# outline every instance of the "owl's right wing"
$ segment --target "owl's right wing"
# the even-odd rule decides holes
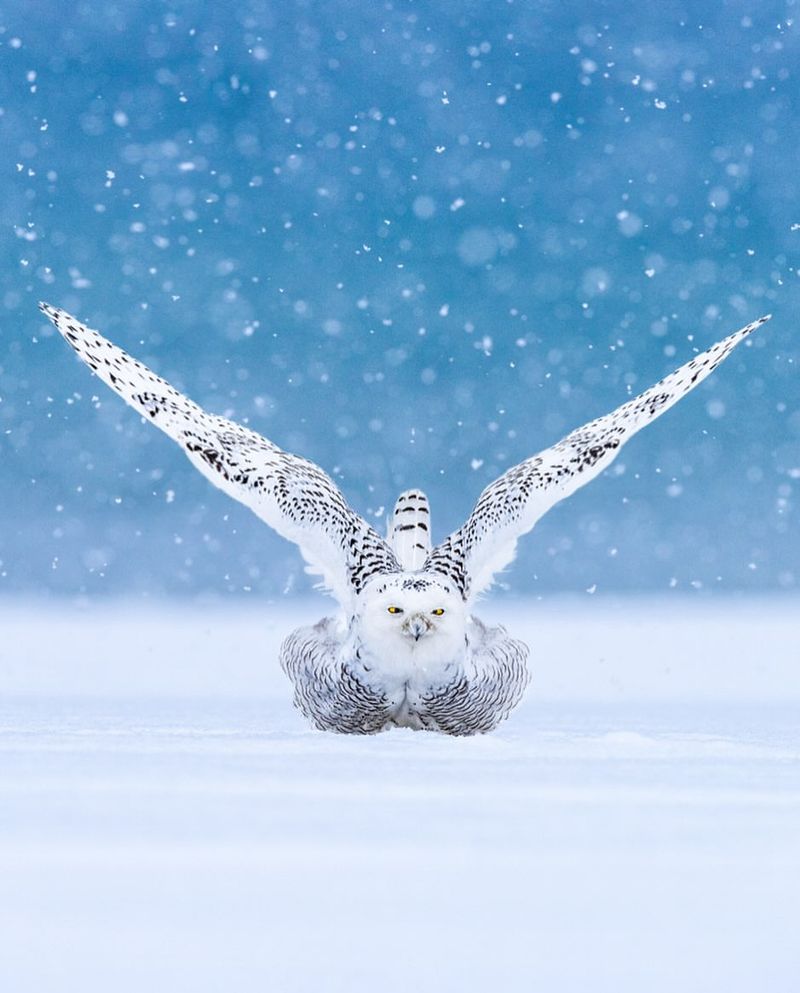
[[[87,365],[132,407],[181,445],[191,462],[216,486],[245,505],[283,537],[297,544],[309,566],[308,571],[322,576],[322,581],[345,608],[375,574],[400,571],[399,563],[390,547],[349,505],[333,481],[314,463],[286,452],[256,432],[205,411],[127,353],[62,310],[41,303],[41,309]]]
[[[453,581],[467,600],[473,598],[491,585],[494,575],[513,561],[518,539],[529,531],[549,509],[594,478],[610,465],[623,445],[636,433],[667,410],[698,385],[753,331],[769,319],[769,315],[750,324],[709,348],[649,389],[612,412],[577,429],[556,444],[507,471],[484,490],[466,523],[433,550],[424,565],[425,569],[442,573]]]

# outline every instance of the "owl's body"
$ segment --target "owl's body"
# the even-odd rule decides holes
[[[364,639],[358,625],[328,616],[313,626],[296,629],[281,646],[280,663],[294,685],[294,703],[317,729],[350,733],[374,733],[397,726],[460,735],[491,731],[517,705],[528,683],[527,645],[508,636],[503,627],[487,627],[474,616],[467,619],[463,643],[455,650],[428,659],[416,657],[413,649],[404,646],[376,651]]]
[[[484,490],[466,523],[435,546],[431,542],[430,507],[419,490],[405,492],[398,500],[384,539],[350,507],[332,480],[315,464],[284,451],[258,433],[205,411],[112,343],[61,310],[42,304],[43,310],[90,368],[127,402],[179,444],[196,467],[219,488],[244,503],[277,532],[298,545],[309,567],[339,602],[340,613],[292,633],[281,646],[280,662],[293,684],[296,705],[317,729],[362,734],[402,727],[461,735],[490,731],[517,705],[529,680],[526,646],[499,627],[486,626],[472,613],[476,598],[491,585],[494,575],[513,561],[517,542],[551,507],[605,470],[625,442],[704,380],[729,353],[767,318],[752,323],[698,355],[650,389],[509,470]]]

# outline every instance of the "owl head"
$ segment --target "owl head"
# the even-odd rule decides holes
[[[381,578],[366,589],[361,597],[360,616],[362,635],[376,652],[381,646],[396,650],[401,648],[418,656],[434,655],[441,658],[463,646],[465,634],[466,612],[463,599],[444,576],[416,572]]]

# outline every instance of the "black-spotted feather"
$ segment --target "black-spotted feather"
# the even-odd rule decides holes
[[[387,539],[403,569],[416,572],[422,568],[431,549],[431,522],[429,502],[425,494],[418,490],[409,490],[400,494],[396,502],[390,523]]]
[[[769,319],[769,314],[748,325],[709,348],[643,393],[610,413],[579,428],[553,446],[510,469],[484,490],[466,523],[432,551],[423,568],[443,574],[454,581],[466,599],[474,597],[491,585],[494,575],[513,560],[518,539],[533,528],[537,521],[553,506],[590,481],[610,465],[625,442],[675,404],[702,381],[751,333]]]
[[[309,570],[322,576],[324,584],[345,607],[375,575],[399,571],[399,565],[389,546],[364,520],[351,509],[332,480],[313,462],[286,452],[256,432],[205,411],[127,353],[62,310],[41,303],[41,309],[87,365],[125,401],[182,446],[192,463],[215,485],[251,509],[282,536],[297,544],[309,565]]]

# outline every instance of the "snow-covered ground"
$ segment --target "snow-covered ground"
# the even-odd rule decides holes
[[[253,607],[5,605],[0,611],[0,989],[13,993],[159,993],[442,990],[571,991],[796,992],[800,983],[800,608],[798,600],[613,601],[587,597],[581,600],[486,604],[484,617],[505,623],[533,647],[534,684],[514,717],[493,735],[461,740],[403,730],[364,739],[313,733],[291,707],[289,687],[274,661],[279,640],[293,625],[322,614],[321,602]]]

